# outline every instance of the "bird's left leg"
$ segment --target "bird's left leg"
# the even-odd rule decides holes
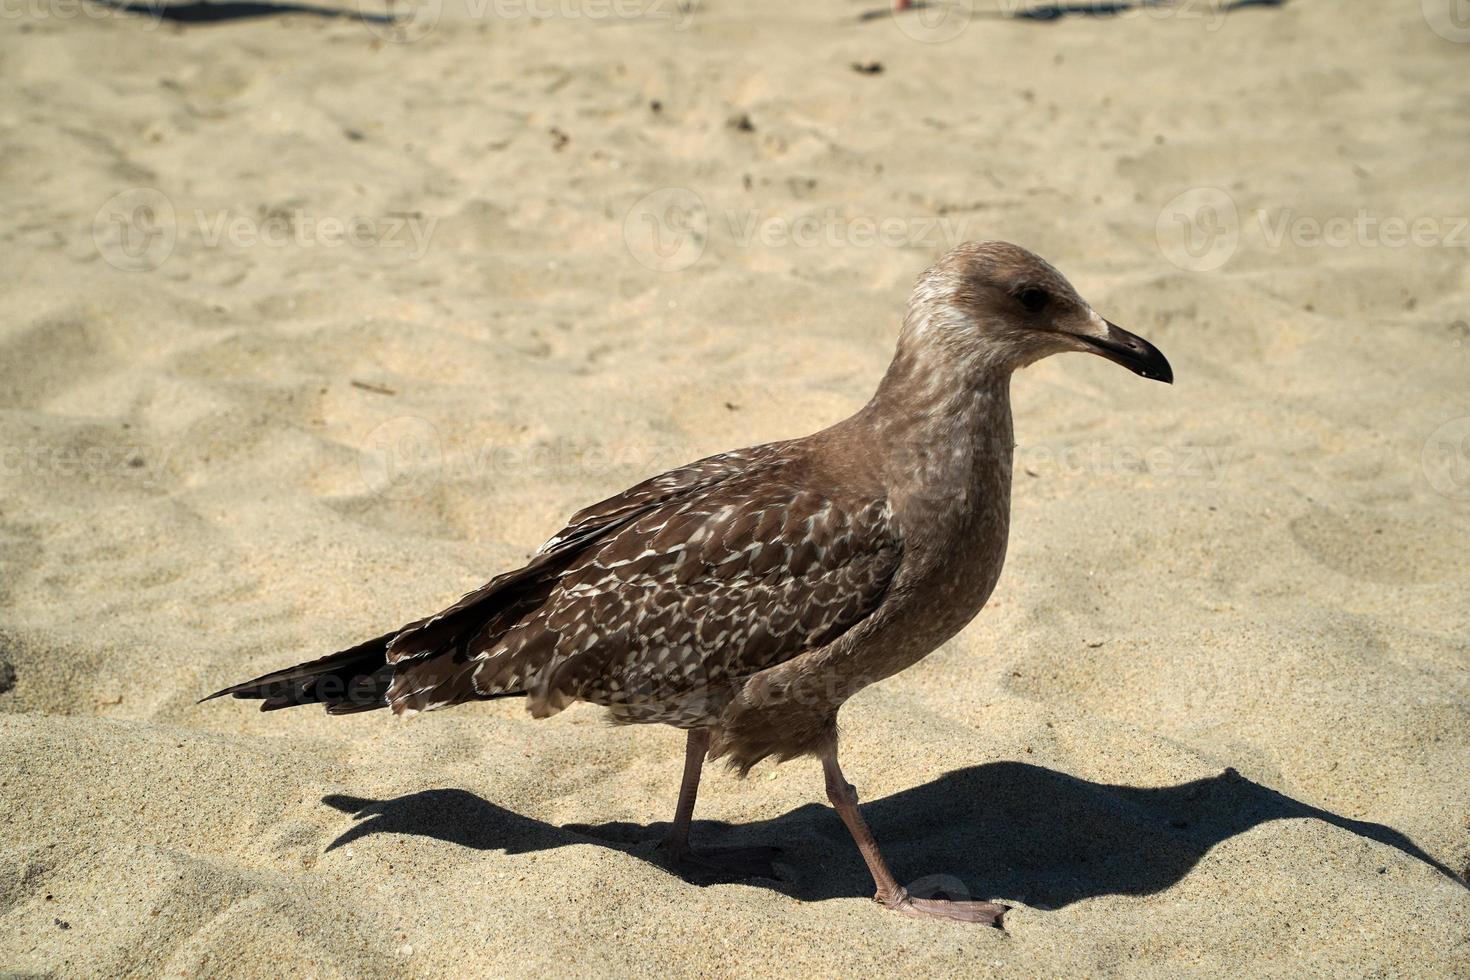
[[[935,899],[913,897],[895,879],[857,806],[857,794],[838,766],[836,744],[834,738],[822,753],[827,795],[860,850],[876,885],[874,900],[885,907],[913,917],[930,917],[988,924],[999,928],[1008,906],[984,901]]]
[[[666,837],[658,846],[670,862],[705,876],[724,878],[775,877],[772,860],[780,854],[779,848],[724,848],[694,852],[689,845],[689,835],[704,759],[709,748],[710,734],[707,728],[689,729],[686,745],[684,770],[674,820]]]

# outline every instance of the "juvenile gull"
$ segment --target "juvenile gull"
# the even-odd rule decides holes
[[[990,241],[957,246],[920,277],[911,296],[895,355],[873,398],[857,414],[809,437],[723,453],[665,473],[581,511],[522,568],[504,573],[439,613],[325,658],[260,677],[212,694],[263,700],[262,711],[321,702],[332,715],[389,707],[396,713],[431,710],[474,700],[524,695],[533,717],[544,718],[579,700],[605,706],[619,723],[666,723],[688,731],[684,774],[672,829],[664,845],[673,860],[694,860],[687,837],[703,760],[722,757],[743,774],[762,759],[815,755],[823,762],[827,795],[861,851],[876,884],[876,902],[906,914],[999,924],[1005,905],[911,897],[889,871],[838,763],[836,715],[855,692],[913,664],[964,627],[983,608],[1000,574],[1007,543],[1013,446],[1009,388],[1012,371],[1057,352],[1084,351],[1101,355],[1147,378],[1172,382],[1171,367],[1156,347],[1099,317],[1054,267],[1018,245]]]

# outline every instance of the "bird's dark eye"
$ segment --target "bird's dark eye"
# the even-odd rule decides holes
[[[1042,310],[1046,306],[1049,297],[1045,290],[1036,286],[1025,286],[1014,295],[1018,302],[1029,312],[1036,313]]]

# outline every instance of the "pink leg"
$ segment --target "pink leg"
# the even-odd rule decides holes
[[[689,729],[686,745],[685,763],[674,820],[663,846],[676,861],[689,855],[689,831],[697,796],[703,761],[709,746],[709,731],[705,728]]]
[[[710,736],[708,728],[690,729],[686,744],[685,765],[674,820],[666,838],[659,846],[670,862],[696,873],[700,877],[711,877],[720,879],[761,878],[776,879],[773,862],[780,854],[780,849],[771,847],[723,848],[694,852],[689,843],[690,827],[697,797],[703,762],[709,746]]]
[[[935,917],[967,922],[985,923],[1000,928],[1003,914],[1009,910],[1009,906],[988,902],[914,898],[894,878],[857,806],[857,796],[854,789],[846,780],[838,764],[835,740],[822,756],[827,795],[860,850],[876,885],[875,901],[890,909],[915,917]]]

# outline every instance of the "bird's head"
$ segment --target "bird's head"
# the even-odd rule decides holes
[[[1005,242],[970,242],[952,249],[922,275],[914,288],[899,350],[924,360],[936,353],[949,365],[974,374],[1006,373],[1058,352],[1081,351],[1103,356],[1146,378],[1172,383],[1172,369],[1162,353],[1147,341],[1101,318],[1054,267],[1027,249]]]

